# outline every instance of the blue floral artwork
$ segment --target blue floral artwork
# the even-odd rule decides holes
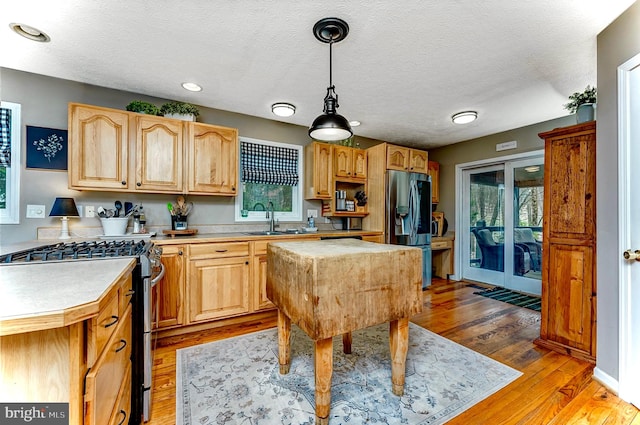
[[[59,170],[67,170],[67,149],[68,145],[67,134],[67,130],[62,130],[49,128],[30,126],[26,126],[26,133],[27,146],[26,159],[26,168],[35,168]]]

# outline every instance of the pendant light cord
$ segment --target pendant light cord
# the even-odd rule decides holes
[[[334,42],[333,39],[329,42],[330,50],[330,73],[329,71],[330,78],[330,82],[329,86],[332,87],[333,87],[332,80],[332,46]]]

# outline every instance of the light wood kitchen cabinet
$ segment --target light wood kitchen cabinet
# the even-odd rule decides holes
[[[428,170],[428,153],[425,151],[418,150],[405,147],[387,144],[386,169],[393,170],[406,171],[427,174]]]
[[[595,266],[596,258],[596,219],[595,215],[596,195],[595,175],[596,171],[596,125],[594,121],[538,134],[545,140],[544,201],[543,224],[542,298],[540,337],[536,344],[595,363],[596,349],[596,296],[597,292]]]
[[[95,190],[149,193],[180,193],[231,196],[236,195],[238,178],[238,135],[236,129],[172,119],[88,105],[69,103],[69,188],[80,190]]]
[[[188,145],[187,192],[195,194],[212,194],[233,196],[237,194],[238,172],[237,168],[238,158],[238,129],[215,126],[193,122],[186,124]]]
[[[253,309],[256,310],[275,308],[274,304],[267,298],[266,291],[266,277],[267,255],[267,244],[274,241],[255,241],[253,244],[252,269],[253,293]]]
[[[188,308],[189,322],[192,323],[246,313],[250,312],[250,267],[249,242],[231,242],[229,243],[217,243],[195,244],[191,245],[189,254],[188,301]]]
[[[367,173],[367,158],[365,150],[344,146],[337,145],[333,147],[333,161],[334,177],[338,178],[359,179],[366,179]]]
[[[305,146],[304,150],[305,158],[305,199],[332,199],[333,193],[333,146],[327,143],[313,142]]]
[[[434,161],[428,161],[428,174],[431,178],[432,188],[432,204],[436,204],[439,203],[439,163]]]
[[[183,191],[183,126],[181,121],[174,120],[142,114],[131,114],[135,124],[135,132],[136,154],[135,158],[136,180],[134,188],[136,191],[151,192],[164,192],[175,193]]]
[[[127,190],[133,186],[129,173],[129,112],[78,104],[70,104],[68,112],[69,145],[68,168],[69,188],[74,189]]]
[[[161,260],[165,268],[165,275],[154,287],[154,303],[157,307],[156,317],[154,319],[154,329],[164,329],[179,326],[184,323],[184,318],[186,265],[186,246],[182,245],[164,245]]]

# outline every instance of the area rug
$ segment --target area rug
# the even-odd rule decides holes
[[[343,354],[341,337],[334,338],[334,367],[332,379],[330,424],[442,424],[515,380],[522,373],[411,323],[409,333],[410,345],[407,356],[405,390],[404,397],[395,396],[391,390],[391,372],[388,331],[388,323],[353,332],[352,355]],[[280,375],[277,354],[277,330],[273,329],[177,350],[176,423],[184,425],[230,424],[272,425],[277,424],[315,424],[313,342],[297,327],[292,325],[291,346],[292,361],[289,375]]]
[[[541,311],[541,298],[536,296],[525,294],[500,287],[495,287],[484,291],[474,292],[475,294],[494,299],[518,306],[530,309],[536,311]]]

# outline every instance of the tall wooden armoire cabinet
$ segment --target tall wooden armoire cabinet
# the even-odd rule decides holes
[[[595,363],[596,347],[596,196],[596,122],[592,121],[539,134],[545,141],[542,286],[541,333],[535,344]]]

